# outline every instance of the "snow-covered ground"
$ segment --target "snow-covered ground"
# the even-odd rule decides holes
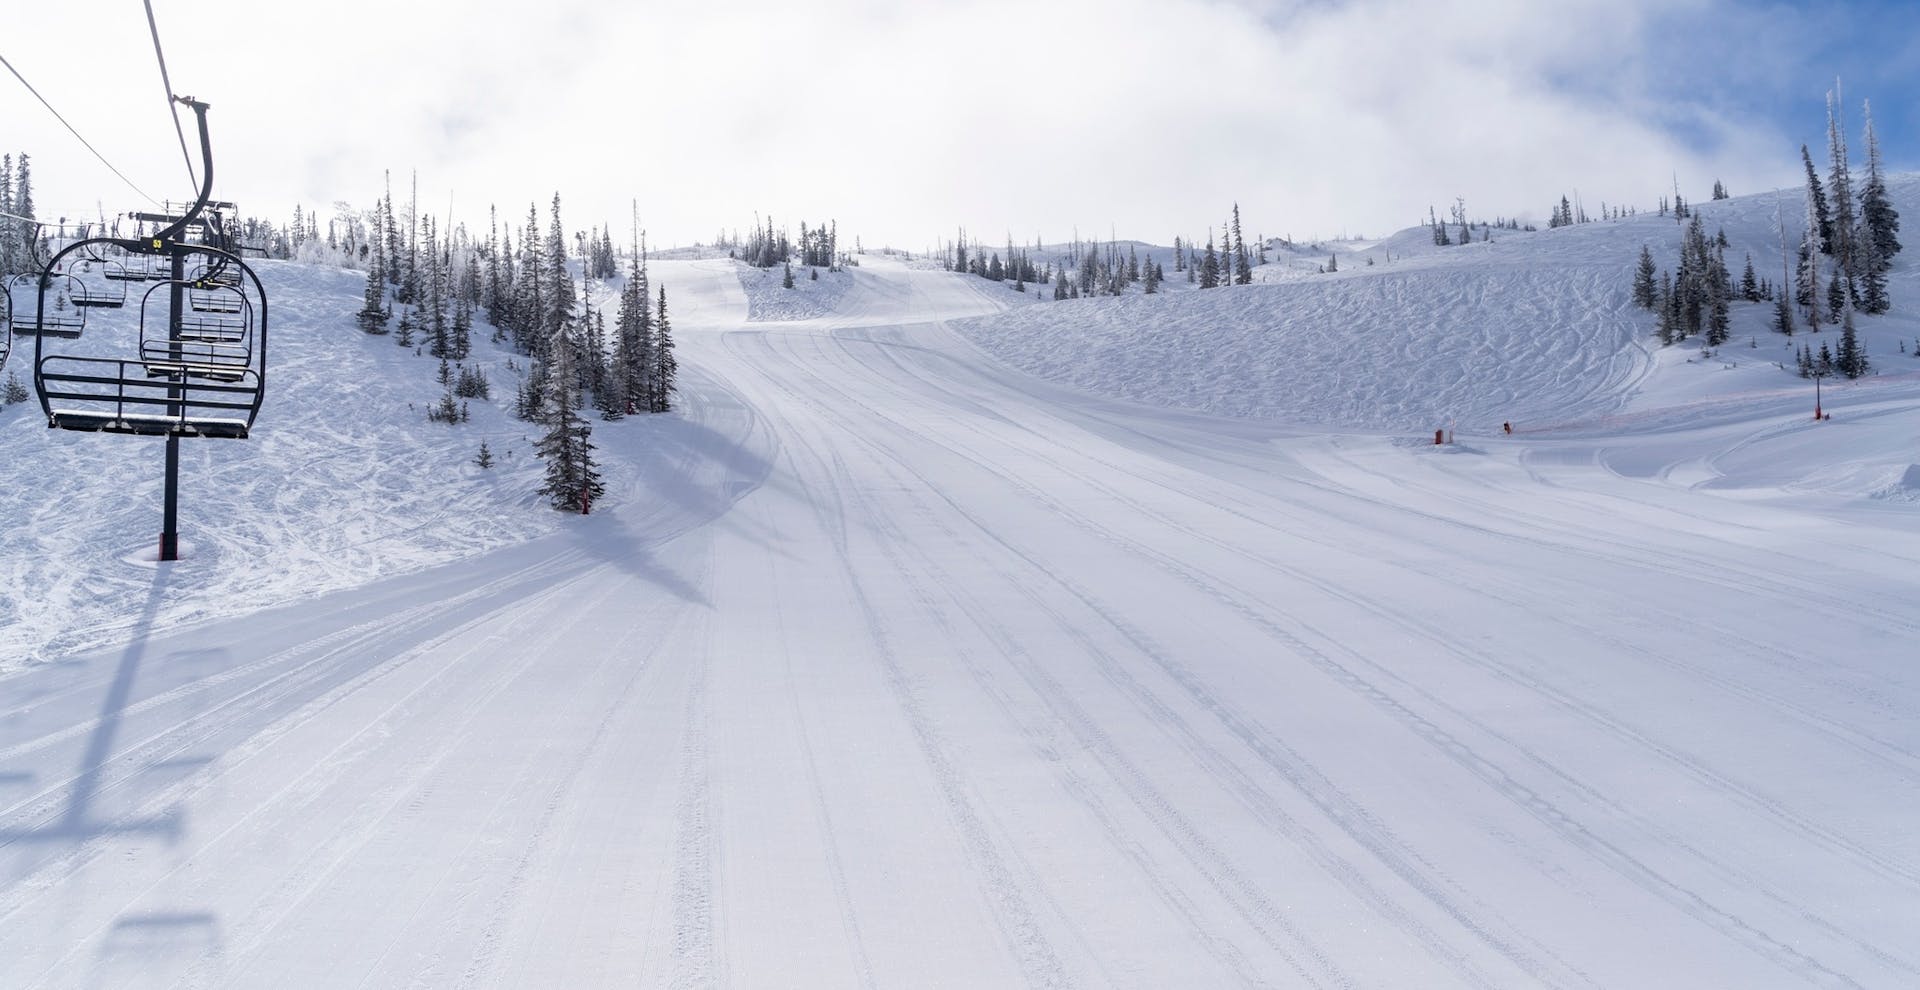
[[[394,337],[364,335],[353,323],[364,275],[289,263],[263,262],[258,265],[269,293],[268,390],[255,438],[244,442],[198,441],[181,445],[181,522],[185,552],[200,563],[177,572],[152,607],[158,623],[239,614],[455,559],[556,528],[550,515],[519,510],[535,503],[539,463],[530,457],[526,426],[506,415],[516,380],[505,372],[505,355],[483,340],[474,345],[500,403],[470,402],[471,423],[451,428],[426,423],[426,410],[441,395],[433,358],[401,356]],[[0,516],[8,530],[1,560],[0,672],[87,646],[124,641],[155,578],[152,561],[161,523],[162,440],[49,431],[35,400],[0,410],[0,441],[13,483],[0,487]],[[138,318],[136,301],[122,310],[91,310],[85,337],[63,347],[101,355],[126,353]],[[27,337],[9,367],[30,381],[34,342]],[[491,473],[471,465],[483,439],[500,462]]]
[[[793,287],[784,286],[786,270],[780,267],[763,269],[736,261],[738,277],[747,296],[749,321],[780,321],[813,319],[835,312],[853,280],[850,271],[834,272],[800,266],[792,270]]]
[[[1168,295],[1084,299],[956,324],[956,329],[994,356],[1028,373],[1085,389],[1158,405],[1349,431],[1497,431],[1505,421],[1532,428],[1714,398],[1738,400],[1767,392],[1813,390],[1791,372],[1801,342],[1838,344],[1837,332],[1787,339],[1770,331],[1771,303],[1734,303],[1731,342],[1706,358],[1696,342],[1662,350],[1654,338],[1655,316],[1631,305],[1631,273],[1643,244],[1669,270],[1676,262],[1683,227],[1670,217],[1645,216],[1534,232],[1495,230],[1492,242],[1436,248],[1423,228],[1397,235],[1343,261],[1339,272],[1316,276],[1280,263],[1260,271],[1274,280],[1194,294],[1170,272]],[[1758,277],[1782,282],[1776,207],[1792,232],[1802,203],[1795,192],[1695,203],[1709,237],[1724,229],[1729,267],[1737,281],[1750,252]],[[1920,372],[1920,315],[1900,307],[1891,315],[1859,319],[1863,341],[1882,378]],[[1920,265],[1899,264],[1891,288],[1899,299],[1920,299]],[[1899,176],[1889,185],[1908,214],[1920,213],[1920,176]],[[1873,390],[1887,382],[1829,383],[1843,394]]]
[[[1228,986],[1911,987],[1920,981],[1920,669],[1919,378],[1893,374],[1831,394],[1832,422],[1815,424],[1803,383],[1755,360],[1730,369],[1653,352],[1623,292],[1637,242],[1596,224],[1543,239],[1534,263],[1502,242],[1362,273],[1179,297],[1132,351],[1091,345],[1140,300],[1027,305],[985,280],[866,259],[829,316],[754,324],[733,261],[662,261],[686,375],[683,411],[596,431],[616,480],[591,518],[552,516],[531,503],[532,475],[462,473],[478,436],[517,446],[519,423],[482,419],[446,436],[398,421],[402,396],[432,397],[430,369],[318,309],[357,298],[357,278],[290,267],[275,282],[316,329],[287,331],[285,389],[250,439],[190,458],[184,525],[191,553],[172,566],[142,559],[154,509],[150,443],[50,438],[17,409],[0,426],[9,459],[5,586],[38,657],[0,680],[0,986]],[[1225,378],[1286,391],[1318,376],[1263,368],[1284,347],[1253,347],[1256,310],[1340,385],[1225,409]],[[1153,336],[1212,322],[1247,347],[1239,363],[1140,371],[1179,353]],[[1342,314],[1369,343],[1343,371],[1326,359]],[[70,610],[118,626],[92,639],[50,635]],[[1048,349],[1012,340],[1051,333],[1050,381],[1019,372]],[[329,525],[367,525],[355,565]],[[1421,442],[1441,415],[1459,418],[1459,443]]]

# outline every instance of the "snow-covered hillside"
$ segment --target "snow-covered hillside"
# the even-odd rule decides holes
[[[1835,392],[1833,421],[1814,423],[1804,384],[1730,346],[1712,363],[1650,350],[1624,286],[1645,222],[1511,239],[1290,284],[1171,294],[1158,321],[1139,299],[1044,304],[975,278],[866,258],[821,318],[757,322],[733,260],[656,261],[681,350],[682,409],[596,428],[609,489],[590,517],[559,515],[535,499],[523,425],[484,403],[461,429],[424,422],[433,366],[352,328],[358,275],[270,265],[277,312],[271,400],[252,441],[191,444],[181,562],[154,564],[158,444],[48,433],[27,408],[0,421],[9,472],[0,507],[7,660],[0,674],[0,987],[334,986],[1911,987],[1919,983],[1920,629],[1920,376],[1891,374]],[[1456,444],[1420,439],[1440,414],[1461,417]],[[1052,360],[1048,382],[982,351]],[[504,459],[492,475],[465,464],[483,436]],[[484,349],[500,399],[512,391],[503,353]],[[1764,203],[1716,205],[1753,227]],[[1177,408],[1234,400],[1243,418]],[[1896,305],[1917,303],[1905,260]]]
[[[1364,253],[1347,255],[1338,273],[1308,276],[1290,268],[1284,280],[1206,292],[1075,300],[957,324],[955,328],[998,359],[1049,380],[1152,404],[1336,430],[1418,432],[1454,425],[1468,432],[1488,432],[1509,421],[1528,427],[1591,420],[1618,412],[1703,398],[1801,389],[1787,340],[1769,331],[1770,305],[1735,303],[1732,341],[1709,361],[1694,342],[1662,351],[1653,337],[1654,316],[1631,305],[1630,279],[1643,244],[1669,269],[1677,257],[1682,227],[1671,217],[1645,216],[1533,232],[1495,231],[1493,242],[1435,248],[1423,229],[1403,233]],[[1792,233],[1804,226],[1804,206],[1797,191],[1695,203],[1710,236],[1723,228],[1729,240],[1728,263],[1737,278],[1749,252],[1760,276],[1782,280],[1776,208]],[[1895,264],[1893,314],[1860,318],[1863,339],[1882,376],[1920,370],[1920,262],[1911,248]],[[1901,176],[1889,183],[1904,216],[1920,216],[1920,176]],[[1841,387],[1843,392],[1874,387],[1870,381]]]
[[[553,531],[562,522],[537,495],[542,470],[530,447],[536,428],[510,416],[521,360],[489,342],[485,324],[476,332],[474,363],[489,374],[493,400],[468,400],[470,422],[450,426],[427,421],[427,408],[441,396],[436,360],[396,346],[394,337],[364,335],[353,322],[365,280],[362,273],[284,262],[257,264],[269,296],[267,397],[251,440],[194,440],[182,444],[181,519],[183,554],[197,562],[168,583],[158,601],[147,601],[160,523],[163,443],[157,439],[49,431],[35,401],[0,409],[0,445],[13,483],[0,487],[7,550],[0,558],[0,672],[116,639],[146,612],[152,626],[237,614],[446,562]],[[647,497],[638,475],[654,446],[682,441],[672,417],[642,417],[596,427],[594,442],[629,455],[609,458],[610,481],[620,491]],[[85,336],[59,345],[80,354],[123,355],[137,339],[137,307],[91,311]],[[30,381],[34,341],[24,337],[8,367]],[[489,471],[472,463],[484,441],[497,461]]]

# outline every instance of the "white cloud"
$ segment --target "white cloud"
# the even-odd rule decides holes
[[[1677,171],[1689,196],[1721,178],[1740,191],[1792,180],[1794,144],[1761,122],[1684,103],[1649,38],[1678,9],[1699,17],[1708,5],[1635,0],[1277,3],[1202,0],[984,0],[922,5],[843,0],[796,3],[467,3],[200,4],[156,2],[176,87],[210,101],[222,195],[276,216],[342,198],[364,206],[378,193],[381,169],[419,169],[427,209],[452,201],[467,223],[483,223],[488,201],[513,218],[560,190],[570,226],[625,219],[633,196],[657,241],[684,242],[750,223],[756,209],[786,221],[838,219],[843,232],[917,248],[963,224],[989,241],[1097,232],[1157,239],[1200,234],[1238,199],[1250,227],[1271,234],[1377,233],[1410,224],[1460,195],[1475,214],[1540,215],[1563,193],[1650,206]],[[5,53],[115,161],[155,194],[183,195],[186,182],[139,11],[58,5],[8,34]],[[135,201],[14,85],[0,87],[0,145],[37,152],[42,203],[129,209]],[[1683,142],[1665,127],[1691,119],[1711,136]]]

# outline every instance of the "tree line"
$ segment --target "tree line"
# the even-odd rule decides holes
[[[544,225],[537,204],[530,204],[523,227],[503,226],[493,207],[486,239],[473,238],[462,224],[444,232],[433,217],[420,215],[415,196],[398,211],[390,184],[371,212],[335,230],[345,238],[337,249],[365,260],[366,282],[357,324],[370,335],[392,334],[397,344],[439,359],[440,396],[427,410],[430,420],[455,423],[467,420],[464,400],[492,396],[484,371],[469,364],[477,310],[492,327],[492,340],[525,357],[525,373],[514,399],[514,414],[546,428],[535,448],[547,465],[542,492],[556,508],[585,512],[603,492],[584,411],[592,408],[604,422],[673,409],[677,363],[665,287],[650,287],[646,252],[637,223],[611,329],[594,297],[595,286],[621,274],[608,226],[568,235],[561,219],[561,197],[555,193]],[[484,447],[475,462],[489,467],[493,456]],[[581,271],[577,282],[570,264],[577,260]]]

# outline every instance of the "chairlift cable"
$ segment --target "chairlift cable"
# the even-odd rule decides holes
[[[159,205],[159,201],[138,187],[110,162],[69,122],[24,77],[4,56],[0,56],[0,63],[37,99],[104,165],[138,194],[152,203]]]
[[[151,0],[143,0],[163,84],[165,98],[176,129],[177,134],[190,179],[190,188],[197,189],[199,185],[185,137],[183,126],[178,115],[178,103],[173,93],[157,28]]]

